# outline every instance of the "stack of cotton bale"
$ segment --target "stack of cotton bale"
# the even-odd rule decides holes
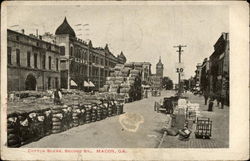
[[[128,78],[128,83],[131,87],[131,94],[133,95],[130,95],[130,98],[133,98],[133,100],[140,100],[142,96],[142,91],[141,76],[141,72],[140,70],[132,69],[134,70],[130,70],[130,74]]]
[[[189,101],[188,100],[187,106],[186,117],[187,119],[192,121],[195,122],[198,116],[201,116],[199,109],[199,104],[197,103],[192,103]]]
[[[63,115],[62,106],[60,105],[54,105],[52,109],[52,133],[55,134],[53,133],[58,133],[62,131],[62,123]]]
[[[18,114],[14,113],[13,113],[9,115],[8,114],[7,123],[7,145],[10,147],[19,147],[21,145],[21,141],[19,135],[19,127],[18,122],[19,124]]]

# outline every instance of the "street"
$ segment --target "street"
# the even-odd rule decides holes
[[[124,114],[117,116],[110,117],[104,120],[76,127],[58,134],[53,134],[45,137],[37,141],[23,146],[27,148],[153,148],[157,148],[162,137],[161,129],[166,121],[166,115],[161,113],[154,112],[154,102],[158,101],[164,97],[174,95],[174,91],[162,91],[161,97],[152,97],[150,94],[149,98],[144,99],[130,103],[124,104]],[[226,105],[224,108],[219,110],[215,102],[213,112],[207,112],[207,106],[204,105],[204,98],[201,96],[195,96],[188,92],[186,95],[192,103],[199,103],[202,116],[208,117],[213,121],[212,132],[212,138],[207,140],[203,139],[195,139],[193,130],[189,141],[182,141],[178,140],[178,136],[166,136],[160,148],[224,148],[228,147],[229,137],[229,109]],[[126,116],[132,116],[126,119],[138,120],[139,117],[140,123],[137,129],[131,130],[124,128],[121,123],[120,119]]]

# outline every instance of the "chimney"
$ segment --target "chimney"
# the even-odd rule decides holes
[[[25,30],[23,29],[21,29],[22,34],[25,34]]]
[[[36,29],[36,35],[38,38],[38,29]]]

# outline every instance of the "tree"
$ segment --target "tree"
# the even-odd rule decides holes
[[[162,82],[162,87],[166,89],[166,90],[170,90],[173,89],[173,81],[168,77],[163,77]]]

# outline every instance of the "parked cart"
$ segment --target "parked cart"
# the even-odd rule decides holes
[[[212,120],[211,122],[210,118],[204,117],[198,117],[197,119],[197,123],[196,127],[195,136],[197,138],[209,139],[211,137],[212,129]]]

